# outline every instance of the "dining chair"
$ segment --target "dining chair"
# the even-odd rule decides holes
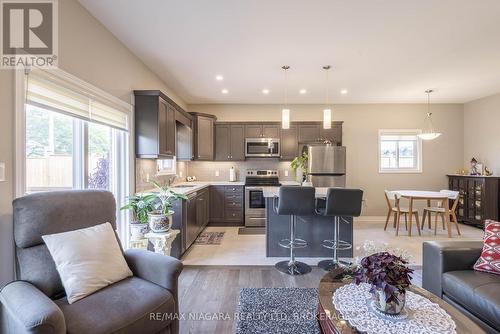
[[[437,235],[437,229],[438,217],[441,216],[443,230],[446,230],[445,221],[445,208],[441,206],[443,202],[439,201],[436,206],[431,206],[428,201],[428,206],[424,208],[421,228],[424,228],[426,217],[428,221],[429,228],[431,228],[431,221],[432,213],[434,213],[435,217],[434,234]],[[457,220],[456,211],[459,201],[459,192],[450,190],[441,190],[440,192],[449,197],[453,202],[452,206],[450,207],[449,212],[451,222],[455,224],[457,231],[458,235],[461,235]]]
[[[388,208],[388,211],[386,221],[384,228],[384,232],[386,229],[391,215],[394,215],[394,221],[393,225],[396,229],[396,235],[398,235],[401,214],[403,214],[405,221],[405,226],[408,231],[408,221],[409,207],[400,207],[400,196],[395,192],[385,190],[385,197]],[[416,209],[412,209],[412,214],[416,217],[417,224],[419,223],[418,210]],[[390,201],[394,200],[394,204]]]

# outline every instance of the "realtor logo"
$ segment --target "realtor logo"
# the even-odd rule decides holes
[[[5,68],[30,67],[52,68],[57,66],[57,0],[34,0],[30,1],[0,0],[2,27],[1,38],[1,58],[0,67]]]

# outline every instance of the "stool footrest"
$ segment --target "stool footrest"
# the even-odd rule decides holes
[[[324,240],[322,244],[322,246],[329,249],[346,250],[350,249],[352,248],[352,244],[342,240],[338,240],[337,242],[334,240]]]
[[[289,239],[284,239],[279,242],[279,246],[290,249],[291,248],[295,249],[308,247],[307,246],[307,242],[305,240],[296,238],[296,239],[293,240],[293,242]]]

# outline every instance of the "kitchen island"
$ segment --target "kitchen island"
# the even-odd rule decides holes
[[[315,214],[311,216],[301,217],[297,217],[296,230],[296,237],[306,240],[308,244],[307,248],[296,249],[296,257],[332,257],[332,250],[320,246],[324,239],[333,239],[334,226],[333,221],[333,217],[326,217]],[[289,249],[283,248],[278,245],[279,241],[290,237],[290,216],[278,216],[274,210],[274,200],[278,197],[279,191],[279,187],[263,187],[263,195],[266,200],[266,257],[285,257],[289,256]],[[352,218],[348,218],[349,223],[341,222],[340,227],[340,239],[353,244],[353,227]],[[316,187],[316,197],[319,199],[326,198],[327,187]],[[352,257],[353,253],[352,249],[338,252],[340,257]]]

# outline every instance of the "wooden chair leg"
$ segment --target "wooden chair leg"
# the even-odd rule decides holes
[[[396,235],[397,237],[399,233],[400,217],[400,212],[396,212]]]
[[[436,217],[434,227],[434,234],[436,237],[437,233],[437,223],[438,225],[437,221],[437,217],[438,213],[435,213]]]
[[[404,213],[405,225],[406,231],[408,231],[408,222],[407,218],[408,216],[406,212]]]
[[[457,213],[453,212],[450,214],[452,215],[452,219],[456,227],[458,235],[461,235],[457,219],[456,214]]]
[[[428,217],[428,226],[430,230],[431,228],[431,212],[429,211],[425,210],[424,211],[424,216],[423,220],[425,221],[425,217],[426,211],[427,211]],[[427,207],[431,207],[431,200],[427,200]],[[423,222],[422,224],[424,224]]]
[[[443,230],[446,230],[445,221],[445,214],[443,213],[440,214],[441,217]]]
[[[428,211],[428,226],[430,230],[432,228],[431,223],[431,211]]]
[[[414,212],[416,223],[417,228],[419,231],[420,234],[420,225],[418,212]]]
[[[397,211],[395,211],[394,214],[393,228],[396,228],[397,222]]]
[[[385,221],[384,232],[387,228],[387,227],[392,211],[393,210],[389,210],[387,214],[386,223]]]
[[[424,209],[422,219],[421,229],[424,229],[425,225],[426,218],[427,214],[427,210]]]

